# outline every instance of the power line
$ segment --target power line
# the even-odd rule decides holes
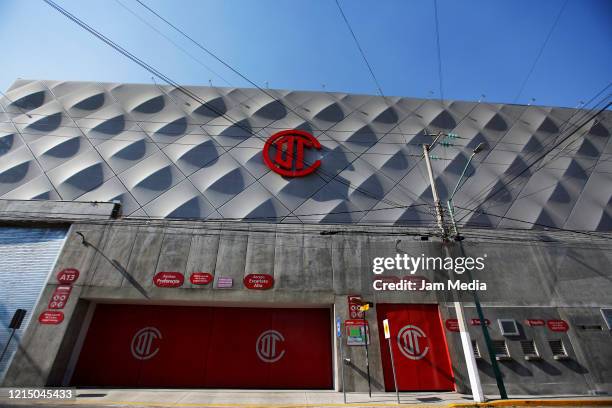
[[[379,82],[366,56],[364,51],[359,42],[354,31],[351,26],[339,2],[339,0],[335,0],[336,5],[356,45],[363,59],[377,88],[380,95],[384,97],[384,94],[381,87]]]
[[[539,157],[517,174],[509,181],[503,184],[497,189],[492,193],[489,194],[483,201],[479,203],[477,207],[482,206],[486,202],[494,197],[498,192],[505,190],[507,186],[516,180],[533,166],[540,160],[546,157],[551,151],[547,151]],[[609,102],[605,107],[601,109],[596,113],[586,120],[583,126],[590,121],[606,110],[608,107],[612,105],[612,102]],[[582,127],[579,127],[573,131],[567,136],[561,140],[561,142],[557,143],[555,147],[557,147],[566,140],[578,131]],[[464,215],[458,222],[464,219],[468,215]]]
[[[444,100],[443,87],[442,64],[441,49],[440,41],[439,26],[438,9],[437,0],[434,0],[435,29],[436,35],[436,43],[438,63],[439,90],[440,94],[440,101]]]
[[[167,83],[173,86],[186,96],[202,104],[206,103],[198,95],[185,88],[167,76],[134,55],[90,26],[55,3],[51,0],[43,0],[48,4],[69,19],[128,58]],[[376,199],[386,202],[389,200],[381,199],[377,195],[364,190],[360,186],[355,187],[343,178],[336,178],[340,173],[330,176],[330,180],[325,180],[320,173],[325,173],[322,169],[316,173],[324,182],[329,183],[334,179],[363,194],[371,196]],[[224,113],[216,112],[228,120],[236,126],[242,128],[248,133],[259,139],[263,140],[262,138],[252,133],[250,129],[246,128]],[[253,84],[259,89],[273,99],[278,100],[254,83]],[[138,0],[139,4],[144,4]],[[293,211],[286,209],[291,213]],[[293,111],[298,116],[297,112]],[[212,107],[209,108],[214,111]]]
[[[557,25],[564,10],[569,0],[565,0],[558,13],[538,53],[521,85],[517,94],[513,101],[514,104],[518,100],[522,93],[536,66],[546,47],[551,37],[554,30]]]
[[[593,109],[587,110],[581,110],[582,115],[577,122],[571,123],[570,120],[575,116],[573,115],[564,121],[561,125],[562,128],[565,124],[572,124],[574,127],[574,133],[583,127],[585,123],[580,123],[580,120],[590,114],[596,107],[608,98],[604,98],[603,100],[595,104]],[[468,206],[478,201],[489,188],[499,181],[498,179],[492,181],[483,188],[474,196],[467,201],[464,205]],[[539,150],[536,150],[522,159],[526,162],[538,154]],[[585,106],[589,104],[600,95],[604,91],[600,91],[593,97],[589,100]],[[554,144],[559,139],[557,137],[548,144],[542,147],[542,149]],[[553,147],[545,153],[545,156],[551,153],[559,144],[563,143],[563,139],[560,143]],[[526,107],[517,120],[518,122],[528,108],[528,107]],[[507,135],[514,126],[514,125],[506,131],[504,135]],[[499,144],[504,142],[498,141],[495,145]],[[609,84],[604,90],[608,88]]]

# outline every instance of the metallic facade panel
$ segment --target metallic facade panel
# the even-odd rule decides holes
[[[24,228],[0,227],[0,276],[2,276],[0,283],[0,345],[5,346],[11,333],[7,328],[16,309],[25,309],[27,312],[20,329],[16,333],[11,342],[4,358],[0,363],[0,380],[3,376],[5,370],[18,346],[21,337],[32,318],[35,322],[38,316],[32,316],[36,303],[60,252],[66,233],[66,229],[56,228]]]
[[[612,230],[612,173],[611,112],[605,111],[596,120],[584,121],[592,112],[565,108],[375,96],[335,93],[207,87],[187,87],[201,101],[196,101],[176,88],[157,85],[17,80],[0,101],[0,198],[122,201],[124,215],[158,218],[219,218],[286,222],[357,223],[433,226],[432,197],[422,156],[422,144],[433,140],[425,133],[452,132],[459,136],[432,150],[434,172],[441,199],[445,200],[457,182],[473,148],[483,142],[489,147],[474,158],[466,173],[469,178],[455,196],[459,224],[479,227],[530,228],[545,226],[586,230]],[[307,151],[306,162],[321,160],[321,167],[305,178],[285,178],[271,171],[263,162],[263,143],[273,134],[284,129],[300,129],[312,133],[322,145],[319,151]],[[550,150],[584,122],[584,126],[558,148]],[[513,179],[545,152],[547,157]]]

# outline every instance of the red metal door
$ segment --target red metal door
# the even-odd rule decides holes
[[[176,387],[256,388],[332,388],[332,363],[330,314],[328,309],[277,309],[116,305],[97,305],[72,381],[76,385],[103,386]]]
[[[414,391],[455,390],[454,381],[447,345],[437,305],[383,304],[376,304],[385,384],[386,391],[394,390],[393,376],[389,351],[388,340],[384,338],[383,320],[388,318],[390,327],[392,351],[395,363],[398,387],[402,391]]]

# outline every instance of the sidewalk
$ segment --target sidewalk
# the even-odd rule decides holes
[[[16,401],[0,400],[0,407],[15,407],[34,406],[57,407],[205,407],[217,408],[226,407],[259,408],[267,407],[274,408],[293,408],[338,407],[342,406],[381,407],[397,406],[396,394],[392,393],[374,393],[371,398],[365,393],[347,393],[347,404],[343,404],[343,394],[335,391],[255,390],[181,390],[161,389],[157,390],[145,389],[77,389],[77,401]],[[519,398],[514,395],[512,400],[501,401],[495,400],[479,405],[484,406],[612,406],[612,397],[564,396],[526,396]],[[456,393],[422,392],[400,393],[400,404],[413,407],[426,406],[469,407],[474,405],[471,400],[471,396]]]

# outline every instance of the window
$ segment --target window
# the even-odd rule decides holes
[[[541,358],[539,354],[534,341],[532,340],[524,340],[520,341],[522,351],[524,355],[525,360],[541,360]]]
[[[494,351],[496,360],[510,360],[511,358],[508,350],[507,345],[505,340],[492,340],[493,349]]]
[[[498,325],[499,323],[500,330],[503,336],[516,336],[520,335],[518,326],[515,319],[498,319]]]
[[[563,340],[549,340],[549,345],[552,353],[555,360],[564,360],[569,359],[566,349],[562,341]]]
[[[475,359],[480,359],[482,358],[480,352],[477,341],[475,340],[471,340],[472,344],[473,351]]]

